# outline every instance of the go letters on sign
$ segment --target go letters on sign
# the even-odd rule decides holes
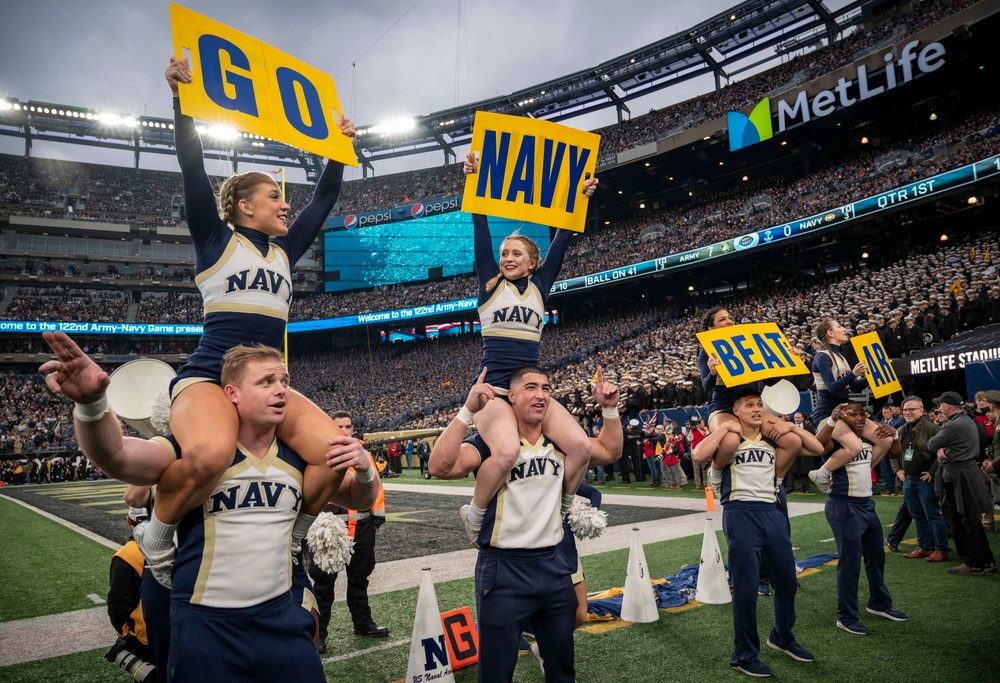
[[[355,167],[358,163],[350,138],[342,133],[337,122],[342,110],[332,77],[263,42],[172,2],[170,7],[174,52],[179,58],[188,51],[193,83],[179,85],[181,109],[185,115],[230,126],[244,132],[280,141],[291,146]]]
[[[859,360],[866,363],[868,370],[865,376],[875,398],[879,398],[895,392],[902,392],[900,383],[892,367],[888,356],[877,332],[870,332],[850,339]]]
[[[809,370],[798,356],[791,351],[791,346],[775,323],[753,323],[720,328],[697,333],[698,340],[710,357],[716,357],[721,361],[717,368],[720,377],[728,388],[760,380],[798,374],[809,374]]]
[[[480,164],[478,173],[467,176],[462,203],[462,211],[525,221],[583,233],[589,198],[582,193],[584,181],[595,173],[600,136],[558,124],[521,117],[481,112],[476,113],[471,149],[479,154]]]

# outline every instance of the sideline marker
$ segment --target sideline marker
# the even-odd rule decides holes
[[[430,567],[422,568],[422,570],[406,677],[407,682],[431,680],[443,683],[455,683],[447,648],[444,631],[433,582],[430,573]]]
[[[715,531],[712,526],[712,517],[707,517],[705,524],[705,530],[695,599],[699,602],[705,604],[727,604],[732,602],[732,595],[727,579],[725,567],[721,557],[721,552]]]
[[[638,528],[633,528],[626,580],[624,586],[621,613],[621,619],[626,622],[635,623],[652,623],[659,620],[659,611],[656,604],[655,594],[652,587],[643,548],[640,542]]]

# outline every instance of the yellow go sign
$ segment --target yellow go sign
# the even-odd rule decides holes
[[[241,131],[280,141],[294,147],[355,167],[358,163],[350,138],[342,133],[336,121],[342,111],[333,78],[289,55],[252,37],[172,2],[171,18],[175,56],[181,57],[187,49],[191,56],[192,83],[178,85],[182,112],[193,117],[231,126]]]

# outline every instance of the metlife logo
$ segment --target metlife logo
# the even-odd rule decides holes
[[[905,45],[898,56],[893,52],[884,53],[882,59],[886,67],[877,85],[864,64],[858,64],[851,78],[841,76],[834,88],[818,92],[810,98],[805,90],[800,90],[791,102],[783,99],[777,101],[776,122],[771,119],[770,98],[765,97],[756,105],[749,116],[736,111],[727,114],[731,152],[770,138],[773,134],[782,132],[792,125],[823,117],[909,83],[918,75],[934,72],[945,65],[945,48],[941,43],[933,42],[920,47],[920,41],[914,40]]]

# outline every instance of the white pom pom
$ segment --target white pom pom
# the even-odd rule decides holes
[[[338,573],[344,570],[354,551],[354,539],[348,535],[346,522],[329,512],[324,512],[319,514],[307,533],[306,538],[312,554],[312,562],[326,573]]]
[[[577,501],[573,505],[568,515],[571,529],[575,537],[581,540],[588,538],[597,538],[602,535],[607,527],[608,514],[581,501]]]
[[[149,420],[152,427],[161,435],[166,435],[170,433],[170,423],[171,401],[169,395],[166,391],[161,391],[153,401],[150,407],[150,416]]]

